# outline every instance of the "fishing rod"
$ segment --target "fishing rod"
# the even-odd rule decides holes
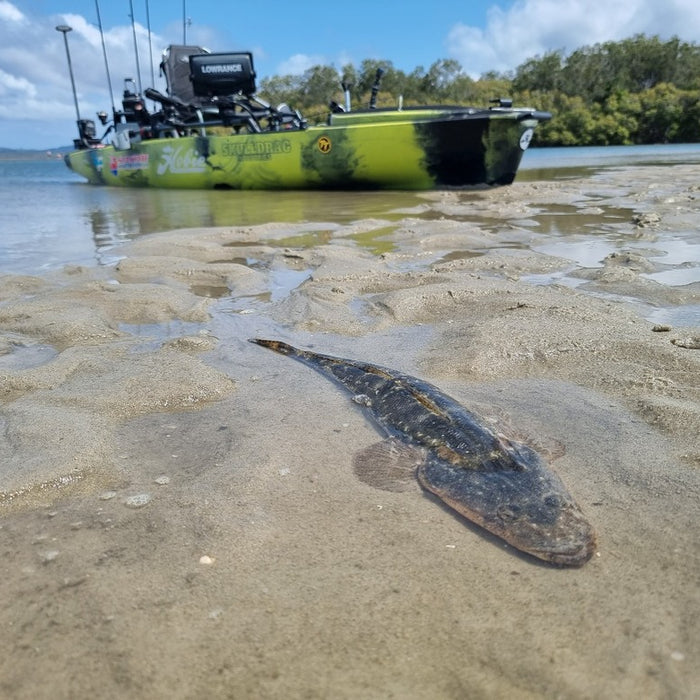
[[[371,94],[369,104],[369,109],[373,110],[376,109],[376,105],[377,95],[380,89],[381,79],[385,72],[385,68],[379,67],[376,72],[375,81],[371,88]]]
[[[191,26],[192,22],[192,19],[187,17],[186,10],[186,0],[183,0],[183,17],[182,21],[183,25],[183,45],[187,46],[187,27]]]
[[[139,94],[142,94],[142,87],[140,65],[137,39],[135,25],[135,19],[133,9],[133,0],[129,0],[130,8],[130,14],[134,46],[136,66],[137,75],[138,89]]]
[[[152,36],[149,5],[149,0],[145,0],[147,28],[148,34],[149,54],[150,62],[151,84],[152,87],[155,87],[155,82],[154,63],[153,59]]]
[[[95,0],[95,5],[100,35],[107,80],[108,84],[108,88],[111,104],[113,118],[116,122],[116,110],[114,101],[112,84],[107,53],[99,4],[98,0]]]

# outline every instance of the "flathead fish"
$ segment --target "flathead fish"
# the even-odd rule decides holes
[[[392,437],[422,448],[424,456],[417,469],[417,478],[422,487],[431,492],[460,514],[520,550],[540,559],[559,566],[580,566],[590,559],[596,548],[595,532],[557,474],[548,467],[536,452],[524,444],[510,440],[489,428],[479,417],[426,381],[386,368],[298,349],[277,340],[250,339],[255,343],[302,362],[334,380],[352,393],[355,402],[366,408],[376,423]]]

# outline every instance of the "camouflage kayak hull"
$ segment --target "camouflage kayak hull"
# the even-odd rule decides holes
[[[478,185],[506,185],[512,182],[538,122],[549,118],[550,114],[527,109],[497,108],[478,110],[467,108],[428,108],[400,110],[378,110],[331,115],[327,124],[296,130],[230,135],[201,134],[177,138],[132,139],[125,149],[112,145],[76,150],[66,155],[66,165],[92,184],[113,186],[204,189],[424,189]]]

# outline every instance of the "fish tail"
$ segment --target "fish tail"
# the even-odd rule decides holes
[[[248,342],[254,343],[267,348],[284,355],[295,355],[300,354],[298,350],[292,346],[284,342],[276,340],[255,338],[251,338]]]
[[[380,369],[369,365],[358,363],[352,360],[317,353],[297,348],[282,341],[266,339],[252,338],[249,341],[295,359],[339,381],[348,388],[347,381],[338,376],[338,372],[345,369],[374,374],[381,373]]]

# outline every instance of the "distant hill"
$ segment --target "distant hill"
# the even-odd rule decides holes
[[[0,147],[0,159],[11,160],[42,160],[59,157],[73,150],[71,146],[62,146],[52,149],[13,149]]]

